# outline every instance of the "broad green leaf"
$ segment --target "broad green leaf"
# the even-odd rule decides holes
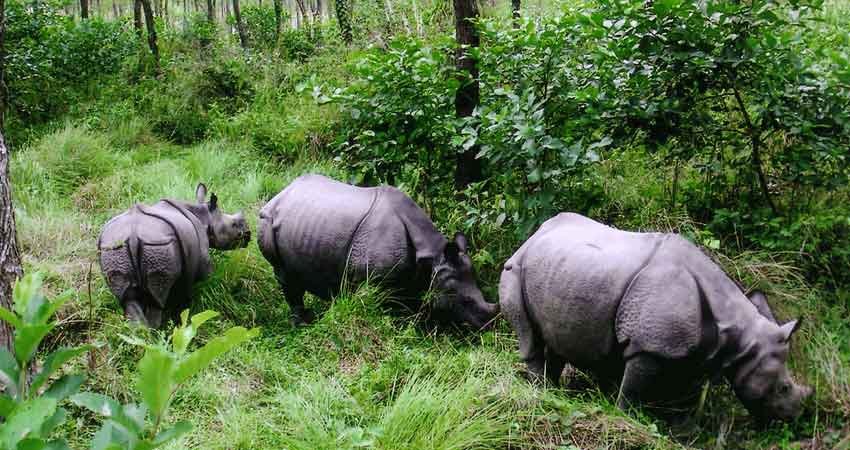
[[[138,365],[138,375],[136,387],[140,393],[145,404],[155,417],[160,417],[164,411],[172,394],[173,380],[175,368],[175,360],[172,354],[159,347],[149,347]]]
[[[18,405],[12,398],[5,394],[0,394],[0,417],[7,417],[11,415]]]
[[[134,443],[139,439],[135,436],[132,436],[128,434],[126,429],[122,429],[118,424],[108,419],[94,436],[91,443],[91,450],[124,450],[132,448]]]
[[[95,413],[112,420],[114,424],[115,431],[120,431],[128,435],[132,434],[135,435],[141,432],[141,427],[137,426],[137,422],[131,418],[127,417],[124,412],[124,408],[118,402],[111,398],[101,394],[87,392],[83,392],[72,396],[69,400],[76,405],[87,409]]]
[[[14,338],[15,354],[17,360],[21,366],[32,359],[39,345],[46,335],[56,326],[52,324],[40,324],[38,325],[24,325],[23,327],[16,329]]]
[[[22,327],[23,323],[18,316],[14,313],[3,307],[0,307],[0,319],[6,322],[16,329]]]
[[[15,449],[20,441],[28,437],[37,437],[44,423],[55,414],[57,403],[54,399],[40,397],[28,401],[21,404],[12,415],[6,418],[6,421],[0,429],[0,443],[9,449]]]
[[[54,382],[44,394],[44,396],[52,398],[57,401],[61,401],[78,392],[79,388],[85,380],[85,376],[73,374],[75,375],[66,375]]]
[[[58,407],[52,416],[46,420],[43,424],[39,433],[42,436],[49,436],[54,430],[65,422],[67,416],[67,412],[64,408]]]
[[[259,329],[256,328],[249,330],[242,327],[233,327],[222,336],[217,337],[211,340],[201,348],[190,354],[187,358],[180,362],[174,375],[174,380],[175,384],[180,384],[209,366],[214,359],[240,344],[259,335]]]
[[[45,302],[39,306],[36,310],[31,311],[32,317],[25,317],[24,319],[33,323],[45,324],[48,323],[57,310],[60,308],[72,298],[73,291],[69,290],[50,301]]]
[[[188,309],[181,312],[181,318],[182,326],[175,328],[172,337],[172,342],[174,351],[179,354],[183,354],[191,341],[195,336],[199,328],[207,321],[218,316],[217,312],[208,310],[192,316],[191,320],[191,324],[188,324]]]
[[[123,412],[126,417],[134,422],[137,430],[143,430],[145,426],[145,421],[147,414],[147,408],[143,405],[139,405],[132,403],[123,406]]]
[[[64,439],[58,439],[52,441],[48,443],[44,450],[71,450],[67,443]]]
[[[157,434],[153,441],[153,446],[158,447],[176,439],[191,431],[192,427],[192,423],[185,421],[175,423],[171,428],[164,430]]]
[[[49,355],[45,360],[42,368],[33,379],[31,385],[31,390],[35,392],[45,384],[51,375],[61,368],[67,361],[90,350],[93,346],[83,346],[75,348],[60,348]]]
[[[4,348],[0,348],[0,384],[6,387],[6,393],[12,398],[16,400],[19,394],[18,386],[20,375],[20,367],[11,352]]]
[[[28,311],[37,309],[45,301],[40,292],[42,284],[42,278],[39,272],[26,274],[16,282],[13,291],[14,309],[18,316],[24,319],[28,316]]]
[[[30,438],[22,440],[18,444],[16,450],[43,450],[47,447],[47,443],[43,439],[37,438]]]

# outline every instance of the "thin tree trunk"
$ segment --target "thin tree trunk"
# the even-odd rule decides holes
[[[248,43],[247,34],[244,25],[242,21],[241,16],[239,5],[239,0],[232,0],[232,6],[236,24],[237,31],[239,36],[241,45],[243,49],[248,49]]]
[[[0,305],[12,311],[12,294],[14,283],[23,275],[17,241],[14,211],[11,193],[11,181],[9,177],[9,169],[10,155],[5,143],[2,132],[8,100],[7,89],[5,82],[5,0],[0,0]],[[3,320],[0,324],[0,346],[12,351],[12,329]]]
[[[518,28],[520,24],[521,12],[521,0],[512,0],[512,10],[514,25],[515,28]]]
[[[335,0],[335,8],[342,39],[347,44],[351,44],[353,39],[353,35],[351,21],[351,0]]]
[[[113,14],[113,19],[117,19],[120,16],[117,3],[117,0],[113,0],[112,4]]]
[[[282,6],[281,4],[282,0],[272,0],[274,8],[274,10],[276,25],[275,39],[278,40],[282,30]]]
[[[207,16],[208,20],[211,24],[215,22],[215,9],[214,5],[213,0],[206,0],[207,6]]]
[[[12,311],[12,293],[14,284],[23,274],[17,243],[14,209],[11,194],[11,182],[9,178],[9,168],[10,156],[3,137],[0,132],[0,305]],[[10,350],[12,349],[12,330],[4,321],[0,326],[0,345]]]
[[[477,0],[453,0],[455,17],[457,47],[456,54],[456,66],[461,76],[461,85],[456,92],[455,101],[456,114],[458,118],[470,117],[478,104],[480,95],[479,84],[479,72],[477,63],[470,53],[470,48],[479,48],[480,38],[474,22],[479,16]],[[458,190],[465,188],[471,182],[479,181],[482,177],[481,161],[476,158],[479,149],[477,144],[458,154],[455,176],[455,185]]]
[[[761,130],[757,128],[751,119],[741,96],[737,89],[733,85],[732,92],[749,131],[751,142],[752,164],[757,176],[762,193],[773,214],[778,215],[779,211],[770,194],[766,176],[764,172],[760,151],[761,143]]]
[[[160,72],[160,56],[157,41],[157,37],[154,19],[154,14],[150,2],[152,0],[138,0],[141,2],[144,13],[145,20],[148,36],[148,43],[152,54],[154,58],[156,70],[159,75]]]
[[[80,0],[80,10],[81,18],[84,19],[88,19],[89,17],[89,1],[87,0]]]
[[[141,0],[134,0],[134,12],[133,21],[135,30],[140,40],[141,40],[143,36],[142,21],[142,5]]]

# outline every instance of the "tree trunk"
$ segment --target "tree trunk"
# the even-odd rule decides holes
[[[8,98],[5,80],[5,0],[0,0],[0,305],[12,311],[12,292],[15,281],[23,275],[18,249],[14,213],[11,193],[11,181],[9,177],[9,168],[10,156],[2,134]],[[12,330],[3,320],[0,324],[0,345],[12,351]]]
[[[89,17],[89,1],[87,0],[80,0],[80,10],[81,18],[84,19],[88,19]]]
[[[156,71],[159,75],[160,69],[160,56],[157,41],[157,36],[155,27],[154,16],[150,1],[152,0],[138,0],[141,2],[144,13],[145,20],[148,36],[148,43],[155,62]]]
[[[521,15],[521,0],[512,0],[512,10],[514,25],[515,28],[519,27]]]
[[[213,0],[206,0],[207,6],[207,16],[208,20],[211,24],[215,22],[215,9],[214,5]]]
[[[351,21],[351,0],[335,0],[335,10],[342,38],[346,44],[351,44],[353,39],[353,35]]]
[[[241,45],[243,49],[248,49],[248,40],[246,31],[244,25],[242,21],[241,16],[239,5],[239,0],[232,0],[232,6],[237,30],[240,40]]]
[[[455,101],[456,114],[458,118],[470,117],[479,102],[479,73],[476,60],[470,55],[469,48],[479,48],[480,38],[474,22],[479,16],[476,0],[453,0],[455,17],[457,47],[456,54],[456,66],[461,76],[461,85],[456,92]],[[481,161],[475,158],[480,148],[476,145],[458,154],[455,176],[455,185],[458,190],[465,188],[469,183],[481,180],[482,176]]]
[[[143,36],[142,23],[142,7],[141,0],[134,0],[134,12],[133,21],[135,30],[140,40],[141,40]]]
[[[120,14],[118,9],[117,0],[113,0],[112,4],[113,14],[113,19],[116,19],[120,17]]]
[[[276,33],[275,35],[276,41],[278,40],[282,30],[282,6],[281,4],[282,0],[272,0],[274,6],[274,10],[276,25]]]

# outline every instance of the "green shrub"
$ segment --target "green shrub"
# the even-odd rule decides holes
[[[78,22],[63,13],[59,4],[52,2],[29,2],[14,0],[6,3],[6,33],[5,37],[6,55],[6,80],[9,90],[9,106],[27,124],[46,121],[62,113],[83,94],[84,88],[108,75],[117,73],[125,59],[136,51],[137,39],[124,22],[95,19]]]
[[[47,355],[40,367],[35,362],[35,356],[41,342],[58,325],[53,319],[54,314],[70,297],[69,293],[53,301],[48,301],[41,293],[41,278],[38,274],[25,276],[15,284],[13,296],[13,312],[0,306],[0,318],[14,328],[13,353],[5,348],[0,348],[0,380],[6,390],[0,396],[0,414],[4,419],[0,427],[0,448],[5,450],[28,449],[41,449],[68,450],[67,442],[61,438],[50,439],[65,421],[68,412],[58,405],[77,392],[84,381],[84,376],[72,374],[64,375],[54,380],[50,378],[69,361],[88,351],[90,347],[61,348]]]

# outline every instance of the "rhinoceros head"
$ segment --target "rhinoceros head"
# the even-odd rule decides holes
[[[207,193],[207,188],[202,182],[197,186],[196,193],[196,197],[198,205],[201,209],[206,209],[207,214],[206,222],[210,246],[217,249],[228,250],[246,246],[250,240],[250,230],[244,217],[241,212],[233,215],[227,214],[220,210],[217,197],[214,193],[210,195],[209,202],[206,201]]]
[[[446,244],[433,269],[434,288],[437,293],[437,297],[432,304],[434,312],[458,322],[465,322],[478,329],[482,328],[489,324],[498,312],[498,305],[486,302],[477,284],[471,259],[467,253],[467,240],[463,234],[457,233],[454,239]]]
[[[762,297],[750,298],[767,320],[759,322],[756,326],[759,339],[751,344],[749,356],[735,371],[732,381],[733,387],[737,395],[752,414],[762,419],[792,420],[801,414],[804,402],[812,393],[812,388],[796,383],[792,378],[786,365],[791,337],[801,324],[801,320],[795,320],[780,326],[776,323],[762,294],[755,294]]]

